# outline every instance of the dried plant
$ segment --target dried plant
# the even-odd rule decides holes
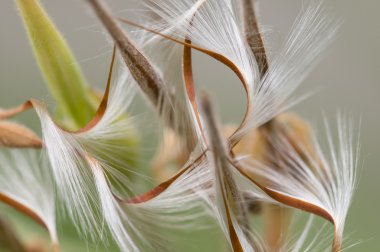
[[[42,73],[57,103],[57,111],[53,117],[41,101],[32,99],[16,107],[0,111],[0,200],[28,216],[47,229],[51,239],[51,250],[60,251],[57,221],[67,215],[85,240],[107,244],[108,237],[112,237],[121,251],[172,251],[171,237],[176,232],[191,231],[219,227],[225,237],[227,248],[233,251],[340,251],[344,249],[344,224],[356,185],[356,173],[358,148],[355,139],[355,128],[351,121],[342,115],[338,116],[335,138],[326,119],[326,140],[315,133],[304,119],[286,111],[301,99],[293,95],[336,34],[339,24],[331,18],[323,4],[312,1],[297,18],[287,39],[276,54],[266,50],[266,41],[258,21],[253,0],[146,0],[147,9],[137,22],[113,15],[101,0],[86,1],[115,44],[106,87],[102,98],[87,85],[67,44],[37,0],[16,0]],[[238,77],[246,94],[246,110],[242,122],[235,127],[220,125],[208,95],[197,92],[192,69],[192,53],[193,49],[215,59],[231,69]],[[129,110],[136,96],[144,97],[157,116],[163,135],[162,142],[153,160],[152,169],[160,184],[145,193],[136,194],[139,159],[147,158],[140,153],[141,148],[139,118]],[[32,251],[19,237],[7,221],[0,219],[0,244],[12,251]],[[292,221],[300,211],[332,223],[333,231],[312,232],[313,218],[309,219],[296,236],[292,235]],[[42,138],[25,127],[10,121],[11,117],[33,108],[41,122]],[[121,57],[117,80],[112,80],[117,54]],[[264,228],[264,235],[258,228],[251,216],[261,216]],[[176,172],[169,171],[173,164]]]

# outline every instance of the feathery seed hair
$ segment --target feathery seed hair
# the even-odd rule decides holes
[[[283,45],[274,54],[265,48],[266,42],[253,0],[145,0],[146,11],[137,22],[114,15],[102,0],[86,0],[89,6],[114,43],[114,47],[107,85],[93,118],[84,126],[76,130],[69,129],[56,120],[43,102],[30,100],[14,108],[0,111],[0,187],[0,200],[27,215],[46,228],[50,235],[53,250],[59,251],[59,237],[56,227],[61,215],[67,215],[84,239],[106,244],[110,236],[122,251],[172,251],[171,234],[186,234],[182,231],[219,228],[225,237],[227,248],[234,252],[249,251],[341,251],[344,247],[344,226],[357,181],[358,147],[353,122],[339,113],[337,124],[337,144],[326,119],[326,149],[322,140],[303,119],[286,111],[302,99],[293,95],[316,63],[325,48],[333,41],[339,26],[321,1],[311,1],[296,19]],[[206,94],[199,95],[192,70],[192,50],[198,51],[221,62],[238,76],[246,95],[246,111],[240,123],[233,128],[221,125],[213,107],[211,98]],[[163,142],[154,159],[158,174],[174,165],[176,169],[156,186],[142,194],[136,194],[134,174],[141,173],[133,161],[139,150],[130,136],[139,135],[144,129],[135,128],[140,117],[134,116],[130,108],[137,96],[142,96],[156,114]],[[7,120],[30,108],[35,110],[40,121],[42,133],[41,139],[28,129]],[[330,236],[325,236],[322,231],[313,234],[314,214],[334,225]],[[291,235],[291,222],[301,214],[310,215],[297,236]],[[263,222],[267,230],[264,235],[252,222],[252,215],[264,215]],[[119,61],[117,78],[113,80],[114,64]],[[36,148],[33,150],[20,150],[20,148]]]

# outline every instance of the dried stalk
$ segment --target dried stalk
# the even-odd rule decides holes
[[[240,0],[241,14],[243,18],[243,29],[248,43],[257,62],[260,73],[260,78],[263,79],[269,68],[267,56],[265,50],[265,48],[258,24],[253,2],[252,0]],[[282,247],[286,232],[289,227],[289,210],[276,206],[268,205],[265,207],[266,225],[266,237],[270,251],[277,251]],[[279,169],[281,168],[278,163],[280,156],[270,142],[270,138],[276,138],[276,133],[281,132],[287,134],[282,121],[275,118],[258,128],[259,130],[266,138],[266,146],[265,146],[268,157],[271,154],[272,158],[266,158],[272,167]],[[343,243],[335,231],[332,249],[333,252],[337,252],[341,250],[341,244]],[[333,224],[335,225],[333,218],[325,213],[319,209],[311,209],[306,210],[312,213],[322,216]],[[304,153],[296,148],[297,145],[293,145],[301,157],[304,157]],[[294,136],[289,135],[288,137],[290,142],[295,141]],[[297,127],[293,129],[298,133],[302,134]],[[309,143],[307,142],[301,141],[307,147]],[[290,201],[290,205],[298,205]],[[310,208],[306,205],[300,208]],[[302,126],[299,122],[296,126]]]
[[[334,237],[332,247],[332,251],[334,252],[338,252],[342,251],[342,241],[341,237],[337,234],[337,231],[334,232]]]
[[[262,36],[261,36],[254,7],[253,0],[240,0],[241,14],[243,18],[243,29],[248,43],[256,59],[259,69],[261,78],[264,76],[268,69],[268,62],[264,44]]]
[[[101,1],[95,0],[88,0],[88,1],[107,30],[114,40],[116,45],[120,52],[123,59],[136,81],[140,86],[142,90],[149,98],[156,107],[159,103],[160,97],[167,89],[163,80],[143,53],[136,47],[123,30],[120,25],[116,22],[107,8]]]
[[[261,79],[263,79],[269,68],[267,57],[263,40],[260,31],[254,6],[253,0],[240,0],[241,14],[243,18],[243,28],[247,43],[248,43],[256,60],[259,70]],[[282,207],[271,205],[266,205],[264,208],[264,214],[266,226],[266,238],[268,245],[270,251],[279,251],[286,236],[286,232],[289,227],[289,223],[288,219],[290,211]],[[275,130],[276,119],[274,118],[259,128],[260,132],[264,134],[273,134]],[[276,160],[278,155],[268,142],[264,148],[276,158],[271,160]],[[271,163],[275,168],[279,168],[275,161]]]
[[[225,183],[226,192],[222,190],[225,208],[227,214],[230,236],[230,237],[234,252],[243,251],[239,240],[231,221],[229,209],[227,201],[233,205],[233,213],[237,218],[238,223],[243,227],[244,234],[253,246],[255,245],[250,234],[249,218],[246,204],[244,204],[244,198],[237,185],[230,170],[229,153],[226,142],[223,139],[221,131],[216,119],[210,102],[208,96],[203,96],[200,103],[200,107],[204,118],[209,142],[209,146],[212,153],[217,176],[223,178],[221,183]],[[232,195],[229,199],[228,191]]]
[[[113,17],[107,7],[99,0],[88,0],[98,17],[105,27],[115,42],[116,45],[119,50],[124,61],[131,73],[143,92],[149,99],[156,108],[161,116],[164,116],[165,123],[176,132],[184,139],[186,139],[187,149],[191,151],[195,145],[194,134],[192,131],[189,135],[189,127],[186,123],[191,121],[189,114],[184,106],[176,99],[175,95],[166,84],[162,77],[145,55],[132,41]],[[176,115],[180,115],[182,118],[176,118]]]

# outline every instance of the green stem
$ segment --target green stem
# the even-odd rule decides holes
[[[60,122],[71,129],[80,127],[86,124],[94,114],[96,107],[90,88],[86,83],[82,75],[79,67],[70,49],[65,40],[47,14],[38,0],[16,0],[17,5],[24,24],[37,61],[46,83],[57,102]]]

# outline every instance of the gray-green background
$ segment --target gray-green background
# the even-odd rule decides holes
[[[362,117],[361,138],[361,156],[360,183],[347,222],[347,230],[352,239],[363,242],[348,251],[380,251],[380,171],[379,167],[380,159],[380,111],[380,0],[328,0],[327,5],[332,6],[336,16],[344,21],[338,37],[322,60],[306,80],[301,91],[318,90],[316,94],[293,109],[312,121],[320,120],[322,110],[333,119],[336,109],[352,112],[358,118]],[[17,105],[29,98],[50,99],[34,59],[13,1],[9,0],[0,0],[0,107],[7,107]],[[55,22],[67,39],[85,72],[89,83],[98,87],[104,86],[111,47],[100,30],[91,13],[82,0],[42,0],[44,5]],[[219,110],[225,122],[239,121],[243,105],[242,92],[237,79],[227,68],[204,56],[197,55],[195,61],[198,86],[215,92],[214,96],[218,101]],[[274,45],[279,44],[284,38],[298,12],[302,7],[303,0],[261,0],[260,5],[260,19],[263,24],[268,25],[275,31],[270,34]],[[130,8],[137,8],[137,1],[125,0],[109,1],[114,11],[120,11]],[[37,123],[33,113],[28,113],[22,119]]]

